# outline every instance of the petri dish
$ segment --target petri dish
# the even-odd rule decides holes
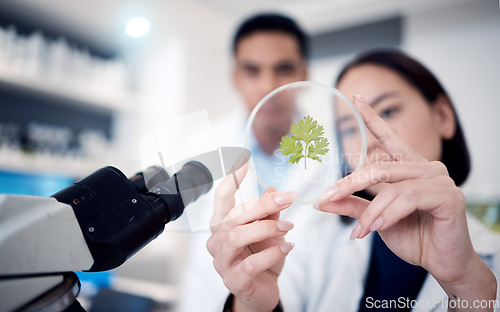
[[[324,190],[349,173],[363,166],[367,150],[366,127],[357,109],[350,99],[334,87],[310,81],[300,81],[281,86],[268,94],[258,103],[249,116],[245,132],[245,148],[251,152],[253,162],[250,169],[254,174],[261,192],[271,184],[281,191],[296,191],[299,195],[296,204],[315,204]]]

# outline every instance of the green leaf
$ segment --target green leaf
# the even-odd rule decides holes
[[[302,144],[298,141],[288,136],[283,136],[279,146],[282,146],[281,151],[284,155],[292,155],[288,160],[289,163],[297,163],[300,159],[304,157]]]
[[[322,137],[315,141],[314,142],[314,146],[312,143],[308,148],[308,157],[317,161],[321,162],[321,159],[317,156],[320,155],[325,155],[328,153],[329,149],[327,148],[328,144],[328,142],[326,138]]]
[[[325,155],[329,152],[328,145],[328,140],[322,136],[324,133],[324,127],[318,124],[316,120],[309,116],[307,116],[302,120],[301,120],[296,124],[292,124],[290,131],[291,136],[286,135],[282,137],[280,144],[283,155],[291,155],[288,160],[289,164],[298,163],[300,159],[305,158],[303,159],[309,158],[320,162],[322,161],[319,155]],[[308,167],[305,159],[305,169]]]

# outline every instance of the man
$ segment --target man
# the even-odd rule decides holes
[[[283,85],[293,82],[307,80],[307,40],[300,28],[291,19],[278,15],[269,14],[257,16],[246,21],[237,31],[233,44],[233,52],[235,63],[233,78],[236,89],[241,95],[245,103],[248,113],[250,113],[261,99],[271,91]],[[288,133],[289,127],[289,122],[276,123],[286,110],[291,107],[275,105],[269,109],[264,108],[260,117],[255,119],[254,132],[260,147],[266,154],[271,155],[278,146],[282,136]],[[287,125],[285,129],[280,128],[283,124]]]
[[[289,18],[278,14],[260,14],[247,19],[236,31],[232,44],[234,61],[233,82],[246,107],[246,113],[250,114],[261,99],[276,88],[289,83],[307,79],[307,62],[308,52],[306,36],[297,24]],[[206,243],[210,235],[209,231],[201,233],[193,233],[181,293],[178,311],[221,311],[229,294],[212,264],[212,258],[206,249]],[[276,165],[276,159],[273,153],[278,148],[282,136],[288,133],[291,122],[285,118],[293,108],[289,101],[278,101],[259,111],[253,125],[254,142],[250,144],[253,162],[259,172],[264,172],[270,177]],[[295,235],[300,235],[299,226],[306,227],[323,215],[310,210],[302,210],[292,207],[282,213],[282,218],[296,223]],[[233,133],[239,142],[243,142],[245,121],[235,118],[232,125],[225,125],[221,131]],[[218,142],[222,145],[234,145],[234,142]],[[280,189],[285,186],[267,182]],[[212,209],[206,209],[209,217]],[[212,208],[213,202],[207,204]]]

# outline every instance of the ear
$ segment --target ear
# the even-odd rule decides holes
[[[440,135],[444,139],[451,139],[455,134],[456,127],[456,123],[454,111],[451,103],[448,97],[444,95],[440,95],[436,100],[433,106],[433,108],[436,118],[436,125]]]

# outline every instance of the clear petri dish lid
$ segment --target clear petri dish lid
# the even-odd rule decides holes
[[[245,134],[245,146],[251,153],[253,161],[251,168],[262,191],[271,184],[281,191],[296,191],[300,195],[295,203],[312,204],[318,201],[320,196],[326,188],[332,185],[348,173],[362,167],[366,156],[367,146],[365,125],[355,105],[343,94],[333,87],[311,81],[300,81],[281,86],[264,97],[253,110],[248,119]]]

